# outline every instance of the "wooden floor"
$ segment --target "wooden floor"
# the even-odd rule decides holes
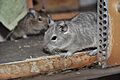
[[[16,40],[18,41],[13,41],[1,42],[0,45],[0,63],[5,63],[9,62],[18,61],[25,60],[26,58],[35,57],[33,58],[39,57],[45,55],[47,55],[42,52],[43,47],[42,49],[43,43],[43,36],[39,36],[35,37],[31,37],[26,39]]]

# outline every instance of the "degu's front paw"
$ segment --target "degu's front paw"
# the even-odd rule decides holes
[[[98,54],[97,53],[97,49],[94,50],[86,52],[91,56]]]
[[[28,38],[28,36],[26,35],[21,36],[24,38]]]
[[[66,58],[72,55],[72,53],[68,52],[66,53],[61,53],[60,56],[64,58]]]

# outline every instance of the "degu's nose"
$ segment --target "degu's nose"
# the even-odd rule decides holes
[[[57,36],[55,35],[53,36],[52,36],[51,40],[53,41],[57,40]]]

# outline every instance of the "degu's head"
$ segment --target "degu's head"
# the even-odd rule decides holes
[[[56,22],[52,21],[52,24],[48,25],[51,27],[45,32],[44,40],[45,46],[49,52],[52,52],[50,53],[55,54],[56,51],[61,51],[65,50],[65,49],[68,45],[68,44],[71,40],[71,36],[72,36],[69,32],[69,26],[67,22],[65,21],[58,21]]]

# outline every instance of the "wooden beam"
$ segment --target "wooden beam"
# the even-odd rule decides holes
[[[71,19],[80,13],[78,12],[70,12],[66,13],[60,13],[54,14],[50,14],[53,20],[64,20]]]
[[[89,56],[84,53],[78,53],[74,54],[74,55],[67,58],[63,58],[58,55],[50,56],[45,56],[37,58],[24,60],[25,61],[21,61],[6,63],[0,64],[0,79],[8,79],[21,77],[25,76],[29,76],[38,74],[42,74],[51,72],[55,72],[61,70],[71,69],[76,68],[81,68],[85,66],[88,66],[96,61],[96,56]]]
[[[14,80],[109,80],[113,79],[114,80],[119,79],[120,70],[120,66],[118,66],[116,67],[109,68],[103,69],[95,69],[97,68],[91,69],[81,69],[76,71],[72,71],[70,70],[55,74],[47,75],[42,75],[44,76],[38,75],[29,77],[25,77],[16,79]]]

